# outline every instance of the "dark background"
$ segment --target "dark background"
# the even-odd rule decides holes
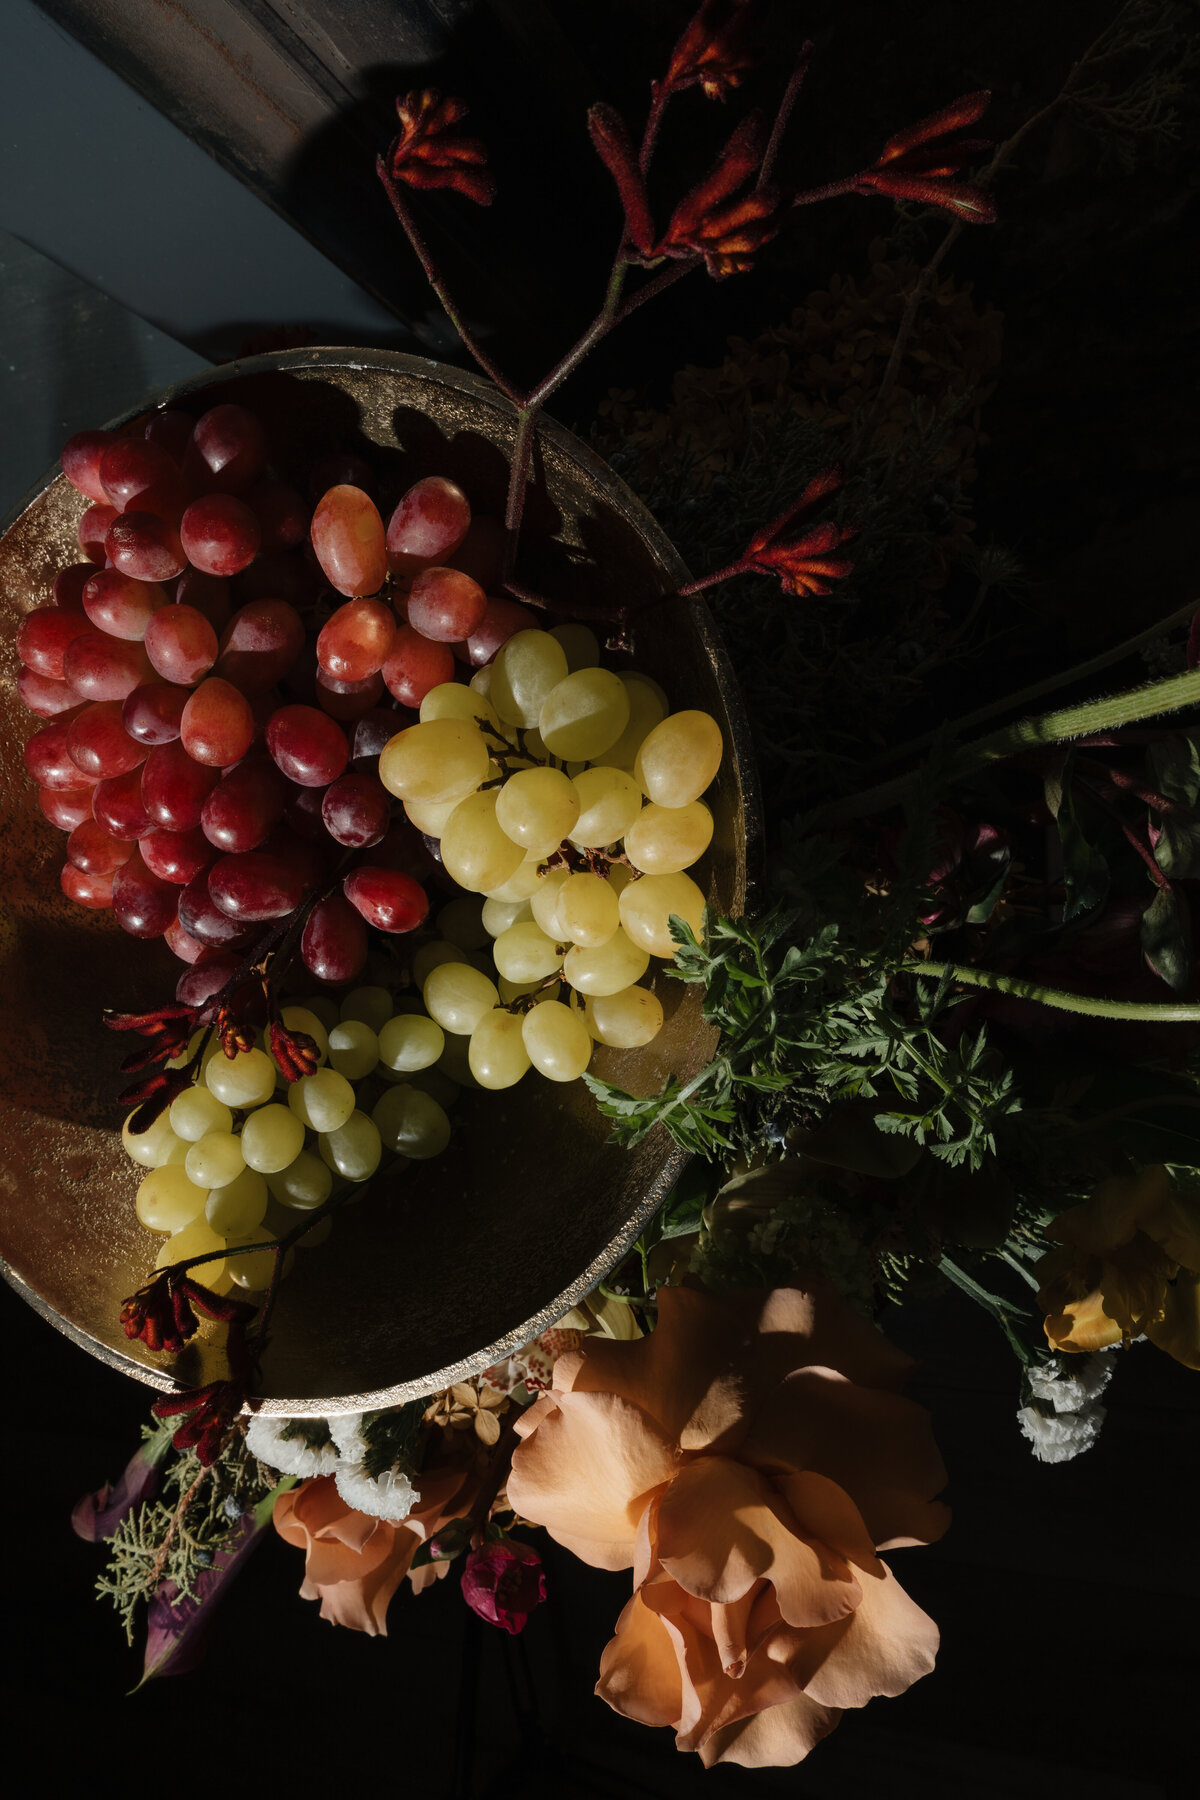
[[[68,1511],[80,1492],[116,1476],[136,1442],[148,1395],[77,1352],[7,1294],[0,1295],[0,1366],[9,1374],[4,1536],[10,1671],[3,1693],[13,1765],[25,1750],[65,1790],[204,1783],[240,1793],[309,1777],[424,1796],[518,1795],[865,1794],[1048,1796],[1077,1788],[1100,1800],[1189,1792],[1196,1599],[1197,1377],[1143,1344],[1121,1358],[1099,1447],[1063,1468],[1036,1465],[1015,1424],[1017,1369],[993,1325],[956,1296],[893,1327],[922,1358],[921,1388],[951,1472],[955,1525],[944,1544],[894,1557],[901,1580],[944,1630],[939,1670],[903,1697],[851,1717],[799,1772],[704,1771],[590,1696],[596,1665],[628,1586],[548,1548],[551,1599],[516,1648],[465,1613],[452,1578],[422,1597],[398,1596],[387,1643],[328,1628],[298,1598],[299,1554],[270,1539],[238,1579],[204,1669],[125,1700],[140,1665],[90,1588],[103,1554],[69,1535]],[[428,204],[472,318],[519,375],[535,374],[580,328],[611,247],[616,213],[581,133],[585,103],[605,95],[633,116],[688,7],[659,0],[511,0],[144,6],[129,0],[10,0],[0,38],[6,83],[3,389],[6,506],[52,458],[63,434],[131,405],[206,360],[286,341],[445,346],[369,168],[392,129],[391,95],[432,81],[471,95],[504,190],[487,215],[450,196]],[[1034,578],[961,710],[1142,629],[1193,593],[1196,432],[1193,131],[1187,119],[1180,144],[1124,162],[1063,123],[1031,137],[999,188],[1001,223],[964,234],[947,266],[1005,313],[1004,355],[973,500],[980,531],[1013,546]],[[988,130],[1003,138],[1050,96],[1116,5],[830,0],[781,8],[772,74],[791,36],[812,34],[820,50],[796,118],[784,174],[808,186],[869,159],[890,131],[972,87],[994,89]],[[832,273],[861,271],[868,239],[888,227],[882,200],[814,208],[752,276],[715,285],[695,276],[610,343],[553,408],[567,422],[585,422],[612,384],[665,400],[677,366],[720,362],[725,339],[783,318]],[[685,130],[664,148],[664,187],[691,177]],[[679,103],[680,123],[715,124],[695,94]]]

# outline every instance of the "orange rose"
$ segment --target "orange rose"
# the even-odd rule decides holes
[[[507,1492],[515,1509],[593,1566],[634,1570],[634,1593],[603,1656],[597,1692],[615,1709],[644,1723],[675,1728],[678,1748],[698,1751],[705,1765],[797,1763],[836,1724],[843,1709],[900,1692],[932,1668],[939,1633],[876,1556],[876,1549],[933,1540],[945,1530],[949,1513],[933,1499],[946,1481],[925,1411],[896,1392],[912,1364],[819,1278],[803,1288],[721,1296],[685,1289],[660,1289],[658,1326],[649,1337],[628,1343],[593,1339],[555,1363],[554,1386],[522,1417]]]

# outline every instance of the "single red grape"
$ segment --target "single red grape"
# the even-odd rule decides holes
[[[304,874],[287,860],[263,850],[219,857],[208,871],[208,892],[215,906],[229,918],[241,924],[267,921],[285,916],[295,910],[305,896]]]
[[[303,787],[324,787],[342,773],[348,761],[349,749],[345,734],[337,722],[314,707],[294,705],[279,708],[267,724],[266,741],[269,754],[285,776]]]
[[[458,571],[435,566],[415,577],[408,599],[407,614],[409,624],[424,637],[440,643],[456,643],[464,641],[480,626],[489,602],[482,588],[468,576]]]
[[[345,985],[360,973],[366,962],[368,950],[366,927],[360,915],[341,894],[335,894],[316,904],[305,925],[301,940],[301,958],[308,970],[318,979],[334,985]]]
[[[102,783],[95,788],[88,786],[58,790],[46,788],[38,788],[38,802],[43,813],[50,823],[62,831],[70,832],[85,820],[92,819],[93,796]]]
[[[194,425],[186,467],[204,491],[220,493],[239,493],[250,486],[262,472],[266,459],[266,443],[262,425],[254,414],[236,404],[222,403],[206,412]]]
[[[132,690],[123,703],[122,718],[126,731],[139,742],[149,746],[171,742],[179,737],[182,712],[188,698],[188,690],[166,681],[151,681]]]
[[[91,630],[75,637],[66,649],[63,660],[63,676],[84,700],[123,700],[135,687],[153,678],[153,671],[141,642],[114,638],[101,630]]]
[[[186,503],[187,495],[177,463],[161,446],[144,438],[117,436],[103,452],[99,464],[100,480],[109,502],[121,513],[129,511],[147,512],[177,521]]]
[[[17,679],[18,696],[27,710],[39,718],[50,719],[77,708],[81,705],[80,697],[67,682],[46,676],[28,667],[21,667]]]
[[[175,886],[184,886],[209,865],[216,854],[212,846],[198,827],[186,832],[163,830],[151,831],[143,836],[139,845],[140,855],[153,874]]]
[[[149,418],[144,429],[145,438],[166,452],[177,466],[183,466],[192,437],[194,421],[190,414],[174,409],[160,409]]]
[[[387,564],[394,574],[411,576],[447,560],[464,540],[471,518],[470,504],[461,488],[444,477],[433,476],[417,481],[401,499],[390,517],[386,537]]]
[[[191,937],[210,947],[241,951],[255,942],[257,935],[252,925],[236,922],[216,907],[209,894],[206,871],[199,874],[180,891],[178,903],[178,920]]]
[[[327,838],[322,812],[325,788],[300,786],[289,781],[287,785],[289,790],[283,815],[283,821],[286,827],[301,839],[311,843],[322,842]]]
[[[77,536],[80,547],[86,557],[94,564],[103,566],[106,560],[105,540],[112,524],[119,515],[117,509],[107,503],[99,503],[88,508],[80,518],[77,529]]]
[[[250,851],[259,847],[282,816],[288,789],[283,777],[268,758],[257,754],[248,757],[224,775],[205,800],[201,816],[201,827],[210,844],[227,853]]]
[[[303,622],[293,606],[284,600],[263,599],[247,603],[232,617],[220,640],[220,654],[215,672],[249,696],[270,687],[288,671],[304,646],[305,630]]]
[[[147,747],[131,737],[123,727],[121,702],[110,701],[90,704],[72,719],[67,736],[68,751],[78,770],[86,777],[96,781],[124,774],[139,766],[146,759]]]
[[[85,873],[110,875],[127,861],[133,852],[133,843],[116,839],[102,826],[89,816],[82,820],[70,833],[66,845],[68,860]]]
[[[387,574],[387,564],[383,524],[374,502],[359,488],[344,483],[328,490],[318,503],[311,522],[310,537],[313,549],[325,577],[335,589],[348,596],[373,595],[382,587]]]
[[[222,578],[208,575],[189,567],[180,576],[174,591],[175,603],[189,606],[203,615],[219,634],[228,622],[232,608],[229,582]]]
[[[60,870],[60,887],[65,896],[77,904],[95,910],[107,910],[113,907],[114,873],[94,874],[86,873],[67,861]]]
[[[191,966],[212,954],[207,947],[188,933],[176,918],[164,933],[164,939],[177,958]]]
[[[151,748],[143,766],[141,786],[142,801],[153,823],[177,831],[188,831],[199,824],[204,801],[219,779],[219,769],[193,760],[180,740]]]
[[[423,888],[407,874],[397,870],[365,865],[353,869],[343,880],[343,892],[351,904],[370,925],[389,933],[403,933],[416,929],[424,920],[428,912],[429,902]]]
[[[147,655],[156,672],[168,681],[187,687],[194,685],[212,668],[218,656],[218,638],[212,624],[199,610],[187,605],[167,605],[150,620],[144,640]]]
[[[92,574],[83,591],[83,610],[93,626],[110,637],[133,642],[143,642],[150,621],[158,610],[167,604],[168,596],[157,583],[133,578],[111,566]]]
[[[340,777],[327,788],[322,796],[321,815],[326,830],[337,843],[354,848],[364,848],[376,844],[384,837],[390,821],[391,807],[388,795],[374,775],[348,773]]]
[[[162,880],[148,869],[136,851],[113,877],[112,904],[116,920],[126,932],[140,938],[161,937],[176,916],[178,891],[169,883]]]
[[[277,478],[269,475],[261,478],[245,493],[244,498],[259,523],[262,551],[269,552],[292,550],[304,543],[307,537],[311,511],[304,499],[296,490]]]
[[[216,950],[201,945],[201,956],[179,978],[176,989],[176,999],[181,1005],[202,1006],[223,988],[238,972],[241,958],[235,953]],[[167,932],[167,941],[171,943],[171,933]]]
[[[376,707],[384,692],[382,673],[378,671],[361,681],[353,682],[334,681],[318,668],[313,689],[317,703],[330,717],[343,722],[355,721],[368,711]]]
[[[258,552],[260,538],[258,523],[250,509],[232,494],[217,493],[204,496],[192,503],[183,514],[180,526],[182,546],[191,564],[204,573],[220,577],[232,576],[248,566]]]
[[[64,475],[75,488],[93,501],[107,504],[107,495],[100,478],[99,463],[104,452],[114,441],[114,433],[102,430],[90,430],[74,434],[63,447],[61,458]]]
[[[404,705],[417,708],[431,688],[454,679],[454,656],[448,646],[425,638],[410,626],[406,624],[398,630],[390,653],[382,669],[384,681],[390,693]]]
[[[254,719],[247,698],[227,680],[213,676],[202,681],[189,697],[181,716],[181,739],[184,750],[197,762],[222,769],[239,761],[249,750],[255,735]]]
[[[112,836],[125,840],[137,840],[152,828],[153,822],[141,798],[142,768],[137,768],[123,775],[98,782],[92,793],[92,815]]]
[[[93,785],[95,779],[80,770],[70,754],[68,735],[76,713],[60,716],[36,732],[25,745],[23,755],[27,772],[39,786],[56,790],[72,790],[84,785]]]
[[[397,628],[395,615],[386,603],[372,598],[350,599],[335,611],[322,628],[317,640],[316,652],[318,664],[328,677],[341,682],[361,682],[381,669],[391,647]]]
[[[66,606],[50,605],[34,609],[24,615],[16,635],[16,649],[21,662],[27,667],[48,678],[60,680],[64,678],[64,656],[67,648],[74,639],[92,630],[91,623],[83,612]],[[88,567],[89,577],[95,569]]]
[[[475,666],[482,666],[490,662],[500,647],[518,631],[535,627],[539,621],[531,610],[505,597],[490,597],[480,623],[469,637],[466,646],[470,663]]]
[[[161,582],[176,579],[187,564],[178,530],[168,521],[148,511],[129,511],[113,521],[105,540],[106,555],[112,565],[123,573],[143,582]]]

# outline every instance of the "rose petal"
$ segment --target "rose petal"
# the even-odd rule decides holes
[[[618,1712],[641,1723],[654,1726],[677,1726],[682,1712],[682,1691],[680,1671],[672,1637],[660,1620],[635,1593],[618,1618],[615,1634],[603,1653],[595,1693]]]
[[[794,1765],[803,1760],[816,1745],[835,1728],[842,1712],[818,1705],[803,1693],[790,1700],[724,1726],[713,1733],[698,1751],[706,1769],[722,1762],[752,1768]]]
[[[872,1541],[861,1514],[845,1491],[825,1476],[806,1470],[798,1472],[789,1471],[773,1475],[772,1483],[784,1496],[805,1534],[832,1548],[847,1560],[877,1575],[884,1568],[875,1554]]]
[[[547,1528],[553,1538],[562,1533],[574,1540],[598,1540],[598,1547],[627,1544],[625,1567],[633,1563],[636,1525],[651,1491],[670,1479],[675,1467],[669,1444],[647,1414],[614,1394],[571,1391],[553,1395],[554,1405],[515,1451],[507,1486],[508,1499],[521,1516]],[[575,1546],[586,1561],[593,1558]]]
[[[940,1638],[937,1626],[911,1599],[888,1568],[882,1577],[864,1580],[862,1603],[848,1621],[803,1635],[796,1654],[789,1663],[790,1670],[810,1697],[822,1705],[836,1708],[860,1707],[876,1696],[895,1697],[933,1669]]]

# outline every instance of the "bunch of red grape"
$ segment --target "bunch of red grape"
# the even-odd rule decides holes
[[[44,723],[24,749],[45,816],[69,835],[60,885],[70,900],[106,909],[135,937],[162,937],[191,969],[181,980],[179,999],[198,1004],[227,980],[266,922],[289,916],[313,891],[326,889],[305,922],[300,955],[315,978],[335,984],[354,980],[367,961],[367,926],[400,933],[420,926],[429,907],[421,882],[435,867],[414,828],[393,809],[375,774],[379,753],[431,688],[452,678],[456,658],[480,665],[531,618],[525,609],[485,591],[499,578],[500,523],[472,515],[466,495],[445,478],[427,477],[404,493],[386,526],[369,493],[371,470],[356,456],[326,456],[310,471],[309,499],[269,470],[260,420],[241,406],[221,403],[197,418],[176,409],[156,412],[140,435],[87,430],[62,451],[66,478],[92,502],[78,524],[83,561],[59,572],[52,602],[26,614],[18,634],[20,697]]]

